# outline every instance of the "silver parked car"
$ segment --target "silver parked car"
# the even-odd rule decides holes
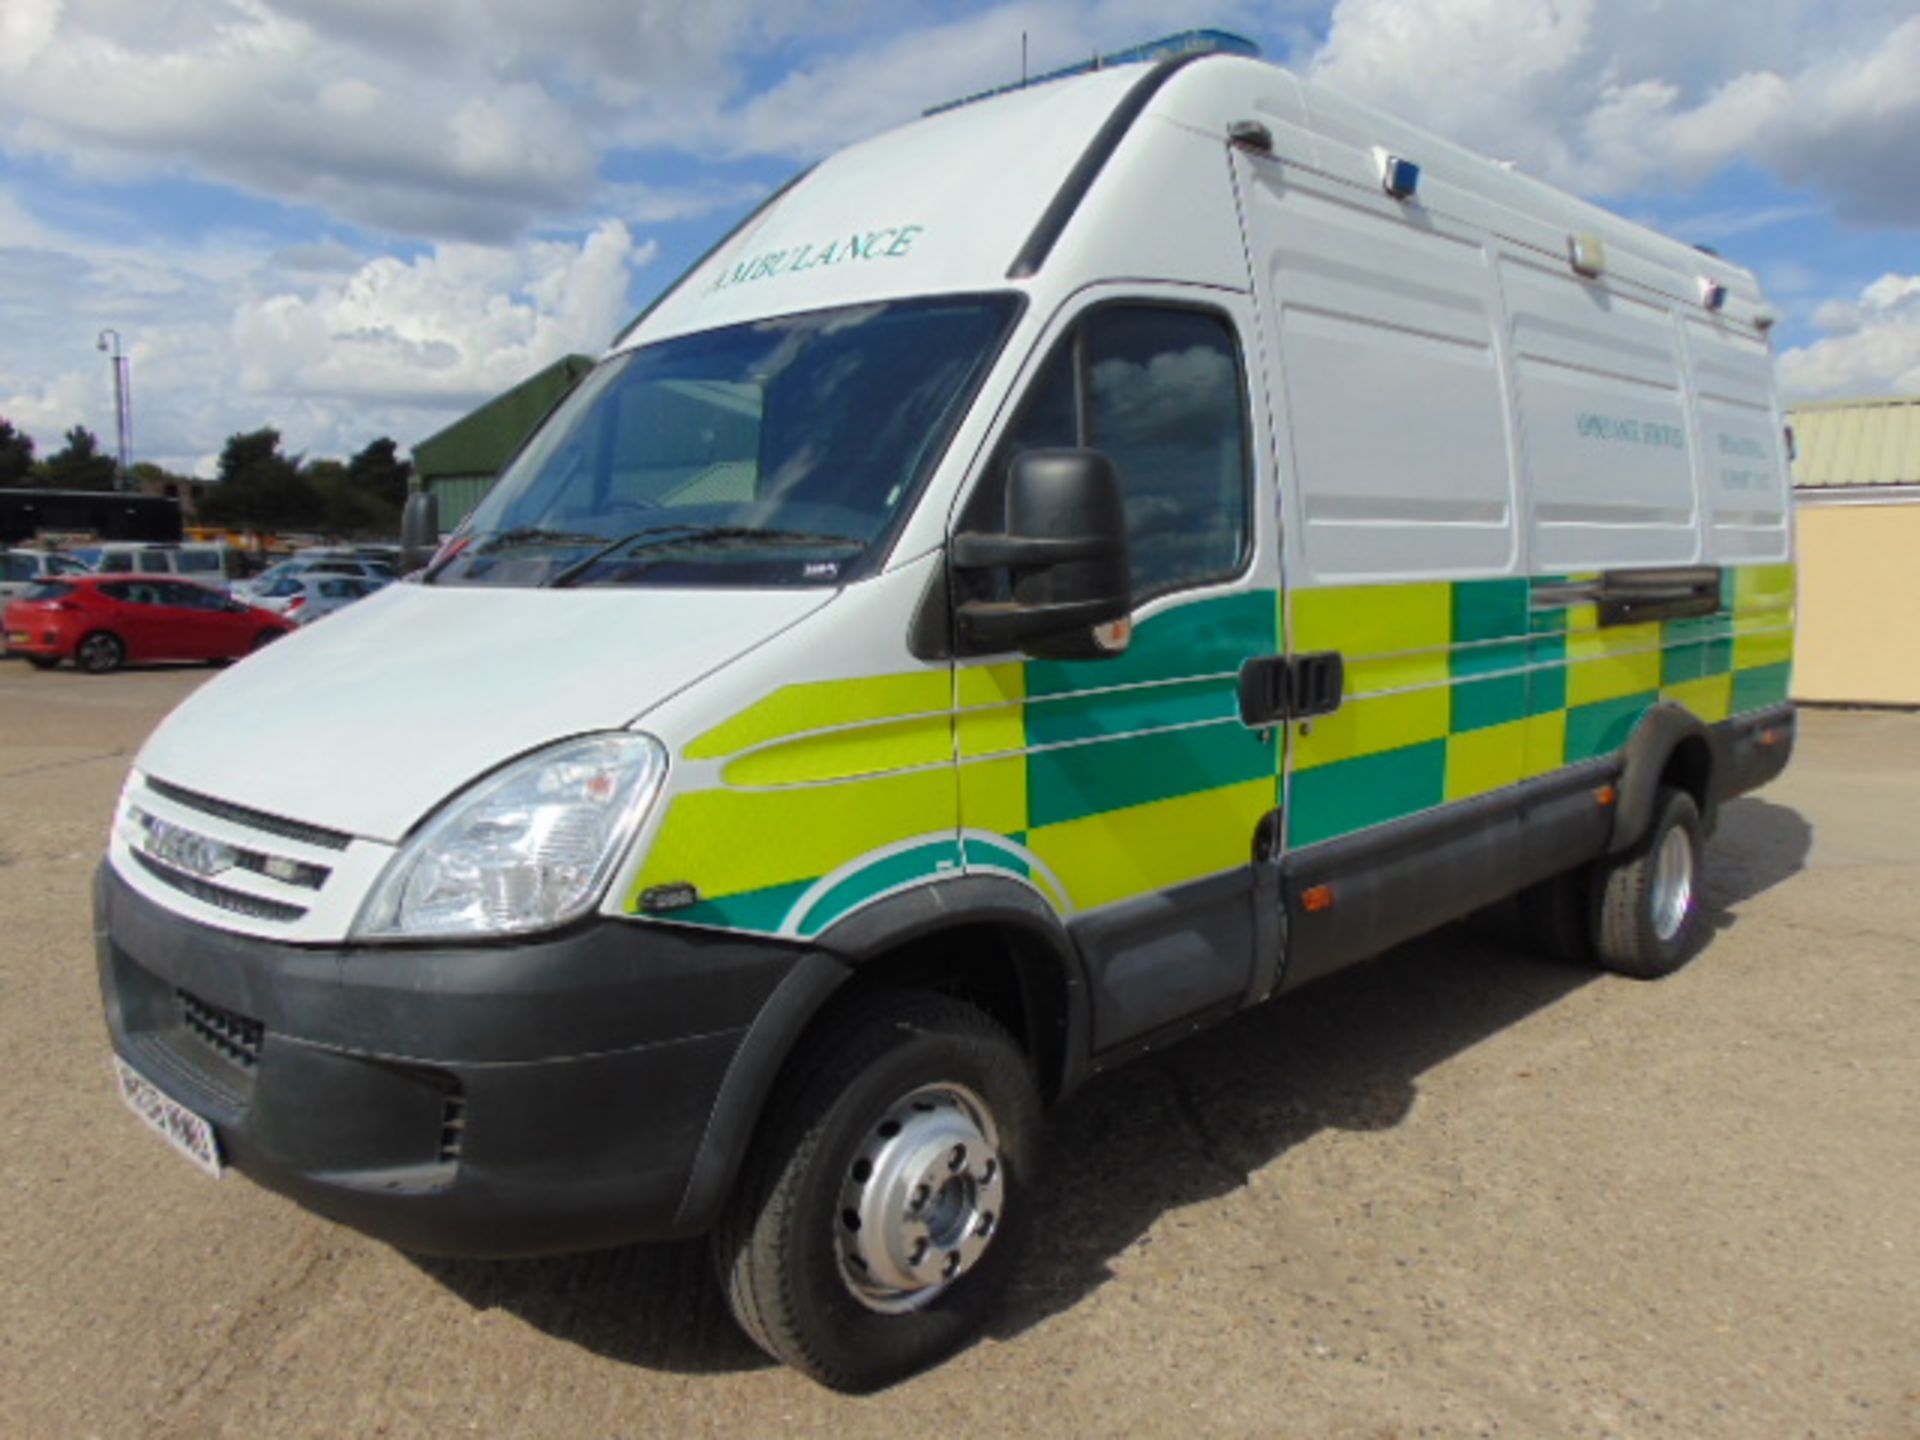
[[[263,592],[247,597],[252,604],[282,615],[296,624],[305,626],[391,583],[386,578],[310,573],[283,576]]]

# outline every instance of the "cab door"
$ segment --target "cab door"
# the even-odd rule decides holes
[[[961,531],[1003,528],[1005,476],[1015,456],[1032,449],[1075,446],[1101,451],[1115,466],[1125,495],[1134,606],[1125,653],[1105,659],[1046,660],[1001,654],[963,657],[957,678],[962,818],[970,868],[1020,870],[1064,914],[1094,976],[1094,1050],[1111,1050],[1196,1014],[1265,994],[1277,959],[1276,904],[1256,859],[1276,805],[1277,734],[1242,723],[1238,694],[1243,667],[1278,650],[1277,567],[1272,474],[1252,361],[1251,312],[1243,296],[1184,286],[1128,286],[1091,289],[1055,319],[956,524]],[[979,572],[954,572],[955,597],[983,593]]]

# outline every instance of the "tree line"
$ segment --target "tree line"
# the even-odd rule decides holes
[[[285,455],[277,429],[265,428],[228,436],[219,459],[217,482],[207,486],[196,505],[200,524],[263,531],[316,531],[346,537],[390,536],[396,532],[412,473],[412,462],[398,458],[395,440],[378,437],[346,461]],[[34,439],[0,416],[0,488],[113,489],[118,467],[113,455],[102,453],[97,435],[79,424],[67,431],[63,448],[37,459]],[[207,484],[145,461],[129,468],[134,488],[187,495],[189,486]]]

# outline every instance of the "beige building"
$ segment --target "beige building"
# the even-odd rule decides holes
[[[1920,706],[1920,523],[1920,396],[1802,404],[1788,413],[1799,451],[1794,469],[1799,571],[1799,589],[1793,696],[1798,700]]]

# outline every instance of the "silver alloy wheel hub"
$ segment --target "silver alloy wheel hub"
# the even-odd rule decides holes
[[[1693,854],[1689,836],[1681,827],[1675,826],[1663,837],[1655,859],[1652,887],[1652,916],[1655,933],[1662,942],[1671,941],[1683,926],[1693,902]]]
[[[842,1277],[855,1299],[881,1313],[899,1313],[924,1306],[978,1263],[1000,1228],[1004,1181],[996,1128],[988,1108],[973,1092],[955,1084],[923,1086],[895,1103],[870,1127],[848,1168],[833,1226]]]

